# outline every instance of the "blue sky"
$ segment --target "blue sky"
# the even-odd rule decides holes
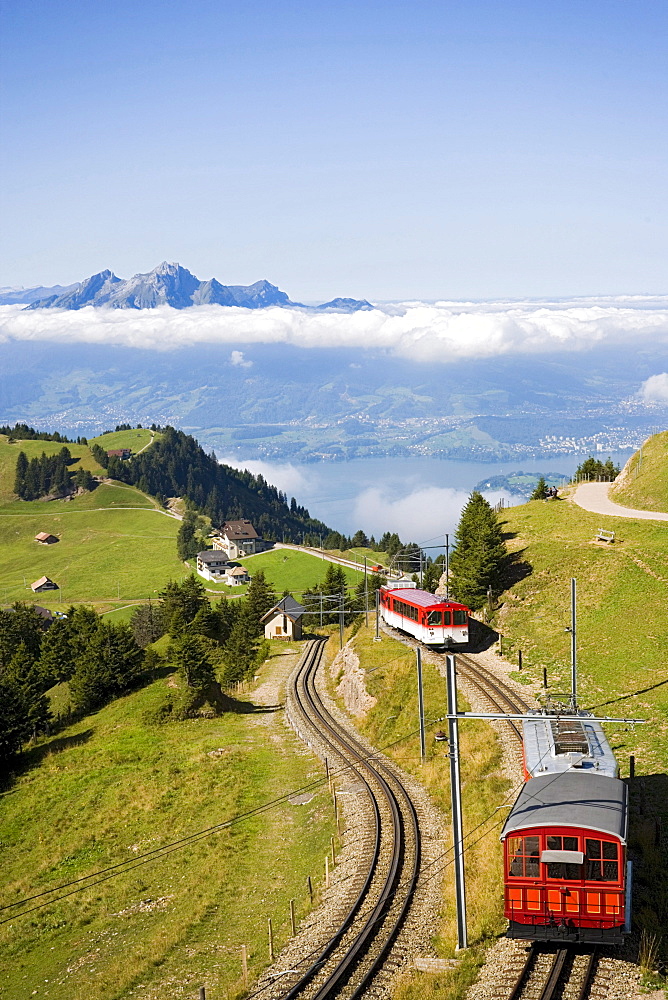
[[[108,266],[122,277],[176,259],[202,277],[240,284],[267,277],[301,301],[351,295],[383,300],[665,292],[668,271],[667,150],[668,4],[663,0],[532,0],[528,2],[283,2],[99,3],[76,0],[6,0],[3,4],[3,146],[0,182],[5,235],[0,284],[68,283]]]

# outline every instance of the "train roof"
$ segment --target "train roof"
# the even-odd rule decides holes
[[[523,720],[525,765],[527,771],[533,778],[545,772],[563,772],[575,767],[587,771],[592,771],[612,777],[617,777],[618,765],[600,724],[593,716],[583,712],[580,720],[567,721],[557,715],[536,712],[535,718]]]
[[[615,837],[625,844],[627,835],[627,785],[619,779],[589,772],[566,771],[561,773],[544,775],[526,781],[508,817],[501,833],[501,839],[526,829],[538,827],[572,827],[594,831]]]
[[[437,595],[417,589],[402,588],[396,589],[389,584],[382,588],[384,592],[389,593],[398,598],[412,604],[424,607],[432,607],[465,608],[466,606],[455,601],[447,600],[441,595]]]

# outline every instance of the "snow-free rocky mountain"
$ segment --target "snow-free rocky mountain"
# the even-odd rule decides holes
[[[287,294],[265,279],[248,286],[222,284],[214,278],[203,282],[177,263],[164,262],[147,274],[138,274],[129,279],[121,279],[109,270],[104,270],[75,285],[49,289],[39,285],[37,289],[4,290],[0,292],[0,304],[29,303],[25,309],[41,309],[50,308],[76,310],[89,306],[123,309],[143,309],[166,305],[179,309],[206,304],[214,304],[256,309],[271,306],[287,306],[309,308],[290,300]],[[350,312],[374,308],[368,301],[346,298],[337,298],[314,308],[326,311]],[[52,293],[38,297],[37,291]]]

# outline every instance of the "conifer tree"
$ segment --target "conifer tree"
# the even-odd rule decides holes
[[[254,575],[249,586],[244,604],[250,619],[254,624],[256,635],[261,636],[264,630],[261,619],[277,602],[276,593],[266,579],[263,571],[259,570]]]
[[[532,500],[543,500],[547,498],[547,486],[545,478],[541,475],[538,480],[535,488],[530,498]]]
[[[482,606],[486,598],[488,588],[498,589],[506,554],[501,529],[496,516],[488,502],[478,491],[474,491],[463,509],[456,535],[456,547],[450,562],[451,576],[451,593],[460,601],[474,610]]]
[[[21,450],[17,458],[14,491],[19,497],[25,499],[26,476],[29,464],[26,454]]]

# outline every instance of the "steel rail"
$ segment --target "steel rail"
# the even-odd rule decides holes
[[[557,990],[558,985],[562,976],[567,959],[572,955],[571,948],[559,948],[554,957],[549,976],[541,993],[539,1000],[552,1000]]]
[[[309,645],[294,683],[294,694],[305,717],[319,730],[319,734],[364,784],[373,804],[375,823],[375,847],[364,886],[337,931],[305,974],[285,995],[285,1000],[291,1000],[302,992],[321,971],[346,932],[352,927],[367,896],[379,864],[380,854],[381,819],[378,797],[382,795],[390,811],[392,847],[387,873],[377,900],[351,944],[310,1000],[321,1000],[338,995],[360,961],[369,951],[373,943],[379,936],[402,877],[402,864],[405,854],[405,823],[397,796],[387,779],[396,784],[404,800],[404,806],[415,843],[412,869],[398,914],[385,934],[379,950],[350,995],[350,1000],[360,996],[382,964],[403,922],[417,884],[420,862],[420,835],[416,812],[408,794],[397,777],[379,763],[371,764],[366,751],[340,726],[323,705],[315,687],[315,673],[322,659],[324,642],[315,640]],[[368,776],[381,789],[373,792]]]

